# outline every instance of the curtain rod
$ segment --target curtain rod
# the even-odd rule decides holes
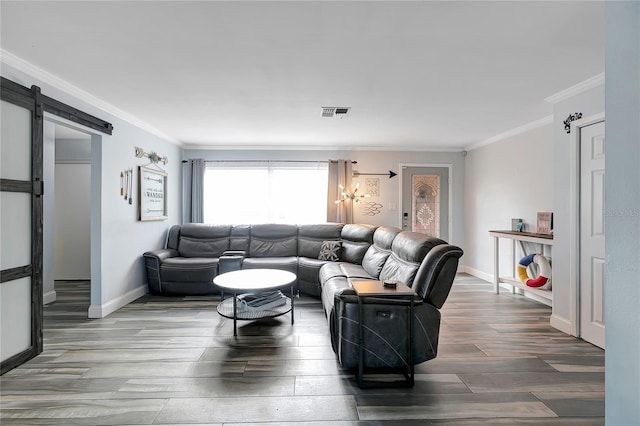
[[[324,160],[317,160],[319,161],[311,160],[205,160],[205,163],[216,162],[242,163],[259,162],[263,163],[264,162],[297,163],[327,163],[330,161]],[[187,162],[190,160],[182,160],[182,164]],[[357,164],[357,161],[351,161],[352,164]],[[329,160],[335,162],[337,160]]]

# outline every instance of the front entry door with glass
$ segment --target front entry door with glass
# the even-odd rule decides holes
[[[449,237],[449,167],[432,167],[402,166],[402,226],[403,230],[422,233],[448,241]]]

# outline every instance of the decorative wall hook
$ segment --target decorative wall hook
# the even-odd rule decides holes
[[[570,114],[564,122],[564,128],[567,134],[569,134],[571,130],[570,124],[571,122],[576,120],[581,119],[583,114],[581,112],[577,112],[574,114]]]
[[[162,157],[160,156],[155,152],[146,153],[142,148],[136,147],[135,148],[135,156],[138,158],[142,158],[144,157],[149,158],[150,161],[155,164],[159,163],[159,162],[165,165],[168,163],[168,159],[166,156]]]

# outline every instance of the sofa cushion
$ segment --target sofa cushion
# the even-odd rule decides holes
[[[184,224],[181,230],[178,245],[178,251],[180,256],[188,258],[195,257],[218,257],[225,251],[229,249],[229,238],[231,226],[227,225],[211,225],[196,223]]]
[[[362,261],[362,265],[366,272],[377,279],[391,251],[392,244],[395,237],[400,231],[399,229],[390,227],[379,227],[374,234],[373,243],[366,252]]]
[[[332,261],[336,262],[340,260],[340,256],[342,245],[341,241],[324,241],[321,246],[320,251],[318,257],[319,260]]]
[[[305,257],[298,257],[298,280],[314,283],[319,286],[320,281],[319,277],[320,269],[329,262]]]
[[[297,273],[297,269],[298,261],[297,257],[248,257],[243,260],[242,269],[256,269],[260,268],[269,269],[279,269]]]
[[[362,266],[344,262],[340,262],[340,266],[343,272],[347,279],[354,280],[369,280],[376,279],[366,272]]]
[[[234,225],[231,230],[230,237],[229,250],[244,251],[245,253],[249,253],[249,249],[251,230],[251,225]]]
[[[437,245],[445,244],[445,241],[422,234],[411,232],[400,232],[393,241],[391,254],[388,258],[379,275],[379,280],[393,280],[401,282],[411,287],[420,264],[428,252]]]
[[[373,242],[373,237],[376,227],[371,225],[355,224],[348,224],[343,227],[341,234],[342,246],[341,260],[352,263],[361,264],[365,254],[369,247]]]
[[[311,224],[299,225],[298,236],[298,256],[317,259],[319,254],[322,243],[327,240],[339,240],[343,224],[331,223],[324,224]]]
[[[320,284],[332,278],[341,277],[347,279],[363,279],[365,280],[376,279],[366,272],[361,265],[356,265],[345,262],[328,262],[321,267],[319,275]]]
[[[296,225],[276,224],[260,224],[251,226],[251,235],[249,249],[249,257],[278,257],[297,256],[297,238],[298,228]]]
[[[217,273],[218,258],[192,258],[174,257],[165,259],[162,263],[160,269],[160,276],[162,281],[175,282],[203,282],[212,281]]]
[[[167,239],[166,248],[169,249],[177,250],[178,248],[180,232],[182,227],[181,225],[174,225],[170,227],[170,228],[167,235]]]
[[[346,278],[346,274],[341,267],[340,263],[329,262],[324,264],[320,269],[319,276],[319,282],[323,285],[324,282],[332,278],[338,277],[342,277]]]

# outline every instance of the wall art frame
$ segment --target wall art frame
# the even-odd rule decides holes
[[[139,166],[138,181],[139,217],[139,221],[156,221],[168,219],[167,210],[167,180],[168,176],[166,172],[142,166]]]

